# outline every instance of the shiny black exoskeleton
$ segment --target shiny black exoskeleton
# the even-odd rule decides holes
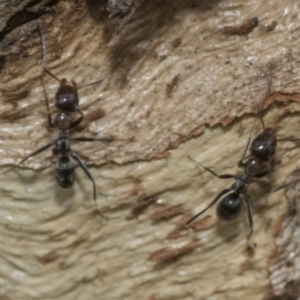
[[[263,161],[268,162],[270,161],[275,154],[276,151],[277,141],[276,131],[274,129],[270,128],[265,128],[252,142],[250,149],[251,155],[258,158]]]
[[[263,131],[256,136],[250,145],[251,140],[251,134],[247,141],[242,152],[241,158],[236,166],[243,169],[243,173],[235,175],[227,174],[219,175],[210,169],[205,167],[200,163],[189,157],[192,160],[216,177],[223,179],[234,178],[235,180],[231,187],[223,190],[211,201],[207,207],[198,213],[185,223],[185,225],[190,223],[220,200],[220,201],[217,207],[217,216],[225,220],[231,220],[236,217],[240,210],[242,201],[246,204],[250,231],[248,237],[249,239],[253,231],[253,221],[251,201],[247,193],[248,186],[254,182],[257,182],[266,186],[266,183],[259,179],[269,174],[269,165],[275,154],[278,139],[274,129],[265,127],[261,114],[261,107],[263,102],[269,93],[273,74],[273,64],[268,65],[267,79],[267,83],[265,92],[258,104],[258,111],[257,113],[263,127]],[[249,147],[250,146],[250,152],[251,156],[244,162],[245,155]]]
[[[56,179],[59,185],[63,188],[69,188],[73,185],[75,178],[75,169],[76,165],[79,165],[93,185],[93,197],[96,202],[96,185],[92,176],[85,165],[78,156],[73,153],[70,148],[71,141],[84,142],[99,141],[106,142],[110,142],[114,140],[113,138],[104,138],[96,139],[83,137],[73,138],[70,137],[70,130],[79,125],[84,116],[77,106],[79,102],[76,83],[72,80],[72,86],[67,84],[67,79],[62,79],[60,80],[54,75],[44,66],[45,72],[53,78],[60,82],[60,85],[55,96],[55,107],[59,110],[53,122],[47,97],[45,99],[48,117],[48,124],[51,129],[57,127],[59,130],[58,137],[52,142],[38,149],[20,161],[20,165],[29,158],[34,156],[42,152],[52,146],[52,154],[59,157],[55,167],[56,175]],[[43,56],[45,61],[46,51],[45,39],[42,27],[39,25],[43,48]],[[72,113],[77,112],[81,115],[77,119],[73,120]],[[100,83],[101,81],[82,86],[80,88]]]
[[[231,220],[235,218],[240,210],[242,201],[244,201],[247,208],[250,231],[248,237],[249,239],[253,231],[253,222],[251,201],[247,193],[247,189],[250,184],[257,181],[261,178],[267,175],[269,171],[268,164],[272,159],[276,151],[276,132],[270,128],[265,128],[262,132],[253,139],[250,148],[251,157],[244,162],[244,158],[250,143],[251,138],[248,139],[243,150],[240,161],[238,162],[237,166],[244,169],[244,172],[236,175],[227,174],[219,175],[210,169],[205,167],[191,158],[190,159],[200,165],[206,170],[216,177],[223,179],[234,178],[235,180],[231,187],[223,190],[216,196],[206,208],[198,213],[189,220],[185,225],[190,223],[215,204],[221,199],[217,207],[217,216],[225,220]]]
[[[96,202],[96,187],[95,182],[92,176],[85,165],[78,156],[71,152],[70,145],[72,141],[87,142],[96,141],[109,142],[115,140],[112,138],[107,138],[97,139],[81,137],[71,139],[70,134],[70,130],[79,124],[81,117],[74,121],[72,119],[72,114],[65,112],[59,112],[56,116],[53,124],[51,115],[47,98],[46,99],[46,104],[48,116],[48,124],[50,128],[58,127],[59,131],[58,137],[52,142],[40,148],[29,155],[22,160],[20,164],[24,162],[29,158],[34,156],[42,152],[52,146],[52,152],[54,156],[59,155],[55,168],[56,172],[56,179],[59,185],[63,188],[69,188],[73,185],[75,178],[75,168],[77,164],[79,165],[93,184],[93,197]]]

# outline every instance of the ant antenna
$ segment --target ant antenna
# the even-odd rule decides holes
[[[297,178],[297,179],[287,183],[283,184],[276,188],[272,190],[271,189],[271,193],[273,193],[285,188],[289,186],[298,182],[299,182],[299,178]]]
[[[79,89],[93,85],[95,85],[100,84],[103,80],[102,78],[101,80],[94,82],[84,85],[77,87],[76,86],[76,90],[80,90]]]
[[[61,85],[65,85],[67,82],[67,80],[65,78],[61,79],[61,80],[52,73],[46,66],[47,59],[46,52],[46,40],[45,36],[44,29],[40,23],[39,21],[38,26],[38,27],[42,43],[43,57],[43,67],[46,73],[53,78],[58,81]],[[72,82],[73,86],[76,90],[93,85],[95,85],[100,84],[103,80],[102,78],[101,80],[77,87],[75,82],[73,80]]]
[[[45,36],[44,29],[42,26],[40,22],[38,23],[38,27],[42,43],[43,57],[43,67],[46,73],[56,80],[61,83],[62,81],[63,80],[59,80],[55,75],[50,72],[46,66],[47,59],[46,52],[46,40]]]
[[[257,104],[257,115],[260,120],[261,124],[262,124],[263,130],[265,130],[265,126],[261,113],[262,108],[264,101],[270,93],[272,80],[274,72],[274,65],[271,61],[268,65],[268,68],[266,73],[267,81],[266,85],[266,89],[262,96],[260,100]]]
[[[256,123],[256,119],[254,119],[253,125],[251,130],[250,133],[250,134],[246,142],[244,147],[239,161],[238,164],[239,167],[243,167],[244,165],[243,161],[250,144],[252,138],[252,134]]]
[[[43,67],[46,68],[46,63],[47,59],[46,54],[46,44],[44,30],[40,22],[39,21],[37,27],[38,25],[39,32],[41,39],[42,43],[43,57],[42,55],[43,61]]]

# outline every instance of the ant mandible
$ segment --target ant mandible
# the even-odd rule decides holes
[[[71,152],[70,146],[71,141],[84,142],[100,141],[103,142],[110,142],[117,139],[111,138],[100,138],[98,139],[82,137],[72,138],[70,136],[70,130],[77,126],[82,120],[84,116],[77,106],[79,102],[76,83],[72,80],[72,86],[67,84],[67,80],[65,79],[60,80],[45,67],[46,48],[45,39],[42,27],[39,24],[39,31],[41,36],[43,49],[43,55],[44,69],[46,73],[60,82],[60,85],[55,96],[55,106],[60,110],[57,114],[53,123],[52,119],[47,96],[45,98],[45,102],[47,110],[48,120],[48,124],[50,128],[58,127],[59,131],[58,136],[53,142],[43,146],[30,154],[20,161],[20,165],[28,159],[44,151],[52,146],[52,151],[53,155],[60,155],[55,167],[56,175],[56,179],[59,185],[63,188],[69,188],[73,185],[75,177],[75,169],[76,165],[74,161],[78,164],[92,183],[93,185],[93,198],[96,204],[96,185],[92,176],[85,165],[77,155]],[[75,120],[73,120],[71,113],[77,111],[81,116]],[[80,87],[80,88],[100,83],[102,81],[98,81]]]
[[[235,218],[239,212],[241,207],[241,203],[243,200],[246,206],[250,231],[247,237],[249,239],[253,232],[253,212],[250,198],[247,194],[247,189],[250,184],[254,182],[265,184],[267,184],[259,179],[265,176],[270,172],[268,165],[274,156],[276,151],[277,139],[276,131],[271,128],[266,128],[262,119],[260,106],[269,93],[272,76],[273,66],[269,66],[268,75],[267,89],[262,98],[258,107],[258,116],[261,122],[263,129],[264,130],[255,137],[250,145],[251,140],[251,133],[247,140],[242,152],[241,157],[237,164],[238,167],[243,169],[245,171],[236,175],[226,174],[219,175],[212,170],[204,166],[200,163],[196,161],[189,156],[189,159],[202,167],[216,177],[222,179],[226,179],[233,178],[235,181],[230,188],[223,189],[220,193],[217,194],[207,207],[188,220],[183,226],[185,226],[189,224],[215,204],[221,199],[217,207],[217,213],[218,217],[227,220],[231,220]],[[245,155],[249,147],[250,146],[250,152],[251,156],[244,162]]]

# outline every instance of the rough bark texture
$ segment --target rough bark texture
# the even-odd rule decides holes
[[[293,186],[287,191],[288,203],[283,190],[272,195],[253,184],[249,189],[254,209],[254,234],[250,241],[246,240],[248,227],[245,208],[236,220],[230,222],[218,221],[213,208],[188,230],[174,232],[176,226],[201,209],[223,188],[231,185],[232,181],[220,180],[199,168],[188,159],[189,155],[219,173],[238,172],[235,167],[252,127],[257,105],[266,89],[266,71],[270,62],[276,66],[270,96],[265,100],[263,116],[265,123],[276,128],[280,137],[297,135],[299,126],[299,28],[299,4],[294,0],[280,1],[239,0],[217,1],[109,1],[0,1],[0,100],[0,163],[1,167],[0,190],[0,299],[173,299],[300,299],[298,263],[298,186]],[[97,205],[106,218],[95,211],[90,183],[79,167],[73,189],[63,190],[56,185],[53,169],[55,161],[50,150],[29,160],[21,167],[18,162],[35,149],[50,142],[58,133],[47,128],[45,92],[52,103],[58,83],[43,72],[41,43],[37,28],[38,22],[45,28],[47,44],[47,67],[58,77],[76,81],[79,86],[104,78],[100,85],[80,89],[80,107],[85,115],[84,120],[71,136],[135,138],[135,142],[89,143],[75,144],[71,147],[87,164],[97,184]],[[267,178],[273,187],[281,185],[297,166],[300,148],[289,141],[278,145],[274,170]],[[261,130],[261,125],[256,121],[255,134]],[[109,19],[109,14],[126,19]],[[135,11],[123,12],[124,8],[132,7]],[[291,202],[292,212],[287,209]]]

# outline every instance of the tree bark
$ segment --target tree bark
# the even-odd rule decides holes
[[[4,7],[0,21],[0,123],[0,191],[1,195],[0,208],[0,299],[145,299],[149,300],[168,299],[300,299],[298,265],[298,212],[299,184],[272,194],[253,183],[248,190],[254,210],[254,234],[247,242],[248,226],[246,208],[242,209],[237,219],[227,222],[217,219],[214,206],[187,229],[176,230],[184,221],[205,207],[216,194],[233,183],[230,179],[222,180],[214,177],[191,161],[189,156],[220,174],[241,172],[236,166],[257,117],[257,105],[263,101],[262,117],[266,126],[276,129],[279,137],[298,136],[300,96],[298,92],[299,56],[299,4],[292,0],[282,1],[235,0],[221,1],[121,1],[119,9],[135,4],[129,12],[106,11],[107,1],[0,1],[0,7]],[[22,158],[56,138],[58,130],[48,130],[45,97],[49,99],[54,117],[54,96],[59,83],[43,71],[42,48],[38,23],[45,29],[47,68],[60,79],[74,80],[80,86],[103,79],[101,84],[79,89],[80,107],[85,116],[83,122],[71,132],[72,137],[113,137],[132,141],[117,140],[110,143],[73,143],[71,148],[87,165],[96,182],[97,190],[97,210],[92,198],[92,185],[80,168],[76,168],[76,182],[71,189],[62,189],[56,184],[53,167],[57,159],[48,150],[19,165]],[[297,143],[279,141],[273,171],[265,178],[273,188],[297,178],[297,163],[300,153]],[[274,67],[271,89],[265,100],[268,67],[272,63]],[[261,131],[261,124],[256,120],[253,137]],[[116,1],[110,1],[110,9],[117,9]],[[108,15],[122,17],[111,20]]]

